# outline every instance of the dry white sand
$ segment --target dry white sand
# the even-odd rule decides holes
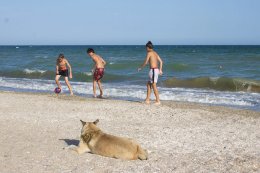
[[[76,97],[62,96],[57,97],[53,95],[0,92],[0,173],[17,173],[30,172],[37,173],[48,172],[52,173],[69,172],[260,172],[260,112],[237,110],[220,107],[213,107],[194,104],[171,102],[165,102],[160,106],[154,106],[146,105],[136,102],[99,99],[88,99]],[[145,161],[127,161],[104,157],[88,153],[78,155],[72,151],[64,149],[71,144],[78,144],[81,126],[80,119],[93,122],[96,118],[100,119],[99,127],[105,132],[119,136],[134,138],[145,148],[149,150],[149,159]]]

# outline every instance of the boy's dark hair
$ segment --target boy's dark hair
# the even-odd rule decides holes
[[[64,58],[64,54],[60,53],[62,54],[59,54],[58,58]]]
[[[146,45],[146,47],[151,48],[149,49],[153,49],[153,45],[151,41],[148,41]]]
[[[88,48],[87,53],[92,53],[90,52],[95,53],[94,49],[90,48]]]
[[[60,62],[61,62],[64,57],[65,59],[64,54],[61,53],[61,55],[60,53],[56,61],[57,66]]]

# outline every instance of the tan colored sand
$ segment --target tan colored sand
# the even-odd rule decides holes
[[[30,172],[37,173],[48,172],[52,173],[69,172],[182,172],[260,172],[260,112],[236,110],[220,107],[212,107],[186,103],[164,102],[162,106],[150,106],[135,102],[110,100],[90,99],[75,97],[38,94],[29,94],[5,92],[0,92],[0,173],[18,173]],[[77,144],[81,127],[80,119],[88,121],[92,121],[98,118],[100,119],[99,126],[106,132],[115,135],[134,138],[145,148],[149,150],[149,161],[127,161],[104,157],[87,153],[80,156],[65,148],[70,144]]]

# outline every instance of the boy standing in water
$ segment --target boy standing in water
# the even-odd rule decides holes
[[[104,73],[104,68],[106,64],[106,63],[103,58],[96,54],[95,55],[95,51],[91,48],[90,47],[87,51],[88,55],[91,57],[95,64],[94,65],[93,70],[92,68],[93,78],[93,96],[94,98],[98,97],[96,95],[96,81],[98,84],[98,86],[100,90],[100,94],[99,97],[102,98],[103,96],[103,92],[101,84],[101,78],[103,77]]]
[[[62,76],[64,76],[65,80],[65,82],[67,85],[69,89],[70,93],[70,95],[73,95],[72,89],[68,79],[68,76],[70,77],[69,78],[72,78],[72,71],[71,67],[69,63],[65,58],[63,54],[59,54],[59,56],[56,61],[56,76],[55,80],[58,87],[61,89],[61,85],[59,81],[59,78]],[[68,73],[67,65],[69,69],[69,73],[70,71],[69,75]]]
[[[159,56],[153,49],[153,45],[151,41],[149,41],[146,45],[147,55],[145,60],[138,70],[139,72],[149,61],[150,67],[149,76],[150,80],[147,83],[147,95],[145,101],[146,105],[150,103],[150,100],[151,88],[153,88],[156,99],[156,103],[154,104],[159,105],[160,103],[160,102],[158,90],[156,84],[158,80],[158,76],[159,74],[161,75],[163,74],[162,69],[163,62]],[[158,70],[158,61],[160,63],[160,67]]]

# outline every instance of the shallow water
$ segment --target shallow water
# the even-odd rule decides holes
[[[161,99],[166,100],[197,102],[201,103],[223,105],[256,110],[260,110],[260,46],[155,46],[155,49],[164,61],[163,76],[159,77],[159,88]],[[92,91],[91,84],[92,77],[91,70],[93,63],[86,53],[87,47],[93,47],[97,54],[101,55],[107,62],[105,74],[103,79],[105,91],[105,95],[116,98],[141,100],[145,98],[146,89],[145,84],[147,80],[148,67],[137,73],[137,68],[143,63],[146,53],[144,46],[0,46],[0,89],[5,90],[53,92],[55,85],[54,79],[55,75],[55,65],[56,59],[59,53],[64,53],[72,66],[73,74],[72,85],[76,93],[83,95],[91,95]],[[67,88],[64,86],[62,91],[67,92]]]

